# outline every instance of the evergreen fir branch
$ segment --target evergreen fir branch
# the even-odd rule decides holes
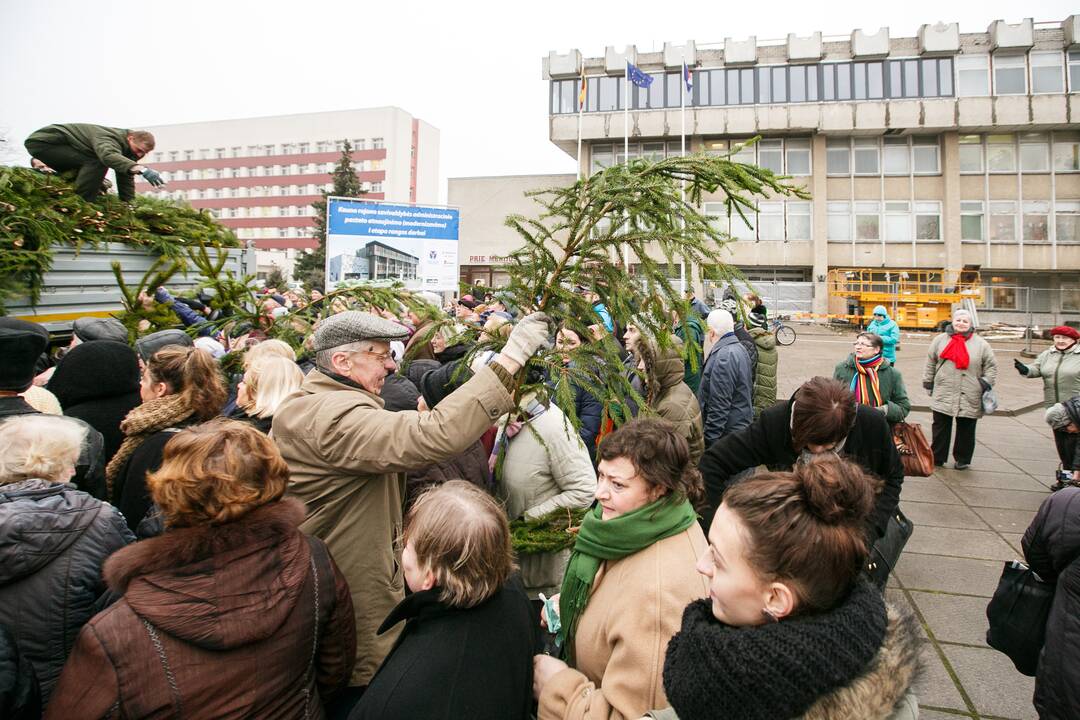
[[[559,508],[539,518],[520,518],[510,522],[512,548],[519,555],[551,554],[571,548],[574,544],[578,530],[588,510]]]

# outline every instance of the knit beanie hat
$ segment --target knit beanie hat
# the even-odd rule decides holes
[[[67,352],[59,362],[47,386],[65,408],[92,399],[123,396],[139,390],[139,372],[136,351],[126,344],[107,340],[98,340],[79,344]]]
[[[0,390],[6,391],[23,392],[33,384],[35,373],[35,362],[48,346],[49,338],[48,332],[41,325],[9,317],[0,317]]]

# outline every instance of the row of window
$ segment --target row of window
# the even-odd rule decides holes
[[[313,232],[311,228],[300,228],[294,227],[282,228],[271,227],[267,228],[238,228],[233,231],[240,240],[253,240],[269,238],[302,238],[311,237]]]
[[[238,177],[271,177],[310,174],[330,174],[334,169],[335,163],[315,163],[295,164],[288,165],[265,165],[218,168],[166,171],[160,172],[165,182],[172,181],[218,179],[224,179]],[[353,164],[357,172],[381,171],[384,167],[384,160],[369,160],[357,161]]]
[[[1000,202],[963,201],[961,205],[961,237],[964,242],[984,242],[1016,244],[1080,243],[1080,201],[1057,201],[1052,210],[1050,201]],[[826,203],[827,221],[827,239],[831,242],[939,242],[942,238],[941,203],[936,201],[830,201]],[[742,241],[809,241],[812,233],[811,203],[803,201],[765,201],[758,203],[757,213],[747,212],[745,220],[734,212],[729,219],[725,203],[704,203],[704,213],[718,230]]]
[[[225,208],[208,209],[209,213],[217,218],[252,218],[275,217],[305,217],[314,215],[314,209],[309,205],[304,206],[280,206]]]
[[[1050,201],[992,201],[986,204],[980,201],[961,201],[961,239],[967,242],[1015,243],[1019,240],[1026,244],[1067,243],[1080,243],[1080,201],[1058,201],[1054,204],[1052,217]]]
[[[915,58],[862,62],[832,62],[804,65],[786,65],[695,70],[692,92],[685,98],[681,72],[649,73],[654,79],[649,88],[640,88],[619,77],[587,77],[584,112],[610,112],[626,109],[629,94],[630,109],[638,110],[668,108],[717,106],[889,99],[1056,93],[1080,91],[1080,52],[1041,51],[1025,54],[959,55],[954,58]],[[551,80],[550,114],[577,113],[580,79]]]
[[[344,150],[344,139],[335,141],[325,141],[254,145],[182,150],[158,151],[151,154],[149,162],[180,161],[250,157],[332,152],[340,152]],[[378,137],[370,140],[363,138],[351,139],[353,150],[384,149],[384,138]]]
[[[973,135],[960,135],[959,160],[960,172],[965,174],[998,173],[1016,173],[1018,168],[1021,173],[1073,172],[1080,172],[1080,132],[1055,132],[1051,134],[1039,133]]]

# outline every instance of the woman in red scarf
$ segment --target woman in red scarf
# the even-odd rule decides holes
[[[948,457],[954,418],[957,426],[953,454],[956,470],[969,468],[975,446],[975,431],[977,420],[983,415],[982,394],[995,384],[997,372],[996,360],[989,344],[974,332],[972,317],[968,311],[960,309],[954,312],[952,324],[932,341],[923,375],[923,387],[931,397],[931,408],[933,412],[932,435],[932,446],[936,464],[943,467]]]
[[[859,403],[874,407],[883,413],[890,424],[903,421],[911,409],[902,375],[883,355],[883,339],[870,331],[857,334],[852,353],[845,360],[836,365],[833,377],[843,383],[851,389]]]

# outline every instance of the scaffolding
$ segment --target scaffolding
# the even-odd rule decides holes
[[[916,329],[943,329],[951,318],[953,308],[958,304],[972,311],[980,303],[983,291],[978,270],[957,270],[837,268],[829,271],[827,285],[829,296],[844,298],[847,302],[847,318],[863,326],[872,319],[873,308],[879,304],[890,310],[890,315],[900,327]]]

